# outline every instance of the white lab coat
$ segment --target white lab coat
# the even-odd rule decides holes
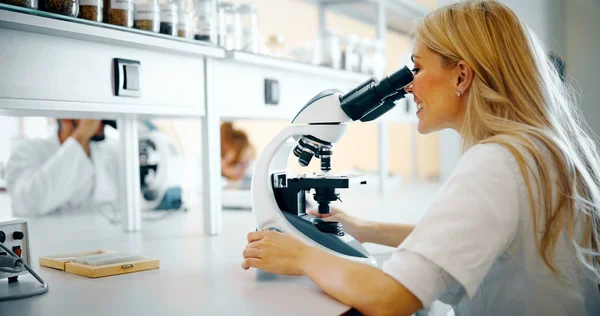
[[[528,192],[517,161],[509,150],[499,144],[480,144],[465,152],[447,183],[443,186],[430,209],[417,225],[409,237],[399,246],[390,259],[383,264],[383,271],[400,282],[419,298],[426,308],[435,299],[451,304],[456,315],[466,316],[477,315],[590,315],[600,315],[600,292],[594,280],[582,270],[572,243],[564,229],[557,241],[553,254],[555,266],[563,275],[564,279],[557,278],[543,261],[537,250],[537,239],[540,235],[534,233]],[[582,236],[581,216],[576,219],[575,236]],[[517,145],[529,163],[533,163],[533,157]],[[558,181],[555,173],[551,173],[553,181]],[[544,203],[549,201],[540,201],[535,194],[534,199]]]
[[[40,216],[61,210],[92,210],[98,207],[107,205],[114,207],[118,197],[118,162],[117,145],[114,140],[106,139],[101,142],[90,142],[90,157],[87,156],[82,146],[74,138],[69,138],[61,145],[56,134],[44,139],[27,140],[17,146],[10,156],[6,169],[7,190],[10,195],[14,214],[21,216]]]

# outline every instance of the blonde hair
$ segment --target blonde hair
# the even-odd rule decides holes
[[[473,70],[473,79],[467,95],[468,100],[465,117],[461,131],[464,151],[477,144],[494,143],[503,145],[514,155],[526,184],[537,242],[538,250],[545,263],[556,275],[560,274],[553,262],[554,249],[561,232],[565,229],[574,245],[579,259],[596,278],[600,279],[599,263],[600,187],[599,153],[586,123],[578,109],[573,91],[562,82],[556,70],[538,40],[507,6],[495,1],[467,1],[440,8],[427,15],[416,27],[416,35],[429,49],[441,56],[443,66],[453,66],[463,59]],[[580,240],[573,235],[578,220],[583,217],[585,225],[584,234]],[[534,159],[529,163],[522,152],[523,148]]]

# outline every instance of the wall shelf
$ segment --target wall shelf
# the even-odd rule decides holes
[[[24,8],[0,3],[0,28],[80,40],[91,42],[169,53],[220,58],[224,57],[224,50],[218,46],[208,43],[193,40],[189,40],[171,36],[103,23],[65,16],[32,9]]]
[[[273,56],[255,54],[241,51],[227,51],[226,57],[235,61],[261,67],[277,69],[287,71],[301,72],[307,75],[324,76],[333,79],[337,79],[347,81],[365,82],[371,75],[360,73],[356,73],[343,70],[335,69],[328,67],[315,65],[287,59],[272,57]]]
[[[407,35],[409,34],[412,27],[417,20],[424,17],[431,9],[418,3],[414,0],[299,0],[303,2],[323,7],[327,10],[333,12],[358,20],[371,25],[377,25],[378,14],[377,11],[377,4],[384,4],[386,15],[386,26],[388,30]]]
[[[125,118],[148,119],[157,117],[166,118],[200,118],[204,116],[206,111],[203,107],[175,108],[168,106],[156,106],[136,105],[136,104],[124,106],[115,104],[95,103],[87,103],[83,104],[79,102],[57,101],[22,99],[12,99],[0,98],[0,115],[13,116],[32,116],[73,118],[104,119],[118,119]]]
[[[217,72],[214,77],[214,93],[221,117],[227,119],[250,119],[291,120],[305,104],[317,94],[327,89],[337,89],[343,92],[347,91],[366,81],[370,76],[365,74],[357,73],[290,60],[238,51],[226,52],[226,59],[215,60]],[[278,99],[275,105],[266,101],[267,82],[276,82]],[[232,93],[233,86],[236,90]]]

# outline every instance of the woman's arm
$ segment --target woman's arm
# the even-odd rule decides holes
[[[365,315],[411,315],[422,308],[421,301],[395,279],[374,267],[344,259],[330,254],[316,248],[311,247],[301,268],[303,272],[307,276],[328,294],[345,304],[353,307]]]
[[[361,242],[368,242],[394,247],[399,246],[412,231],[416,225],[408,224],[385,223],[365,221],[360,228]]]
[[[375,267],[341,258],[314,247],[309,246],[289,235],[272,231],[249,232],[248,237],[249,243],[243,253],[244,259],[242,266],[245,270],[254,267],[272,273],[292,275],[306,275],[328,294],[345,304],[355,308],[365,315],[410,315],[422,308],[421,301],[396,280]]]
[[[327,221],[337,221],[341,223],[345,231],[362,243],[368,242],[395,247],[399,246],[412,231],[415,225],[407,224],[381,223],[363,220],[348,214],[332,206],[330,214],[319,214],[317,210],[309,210],[310,214]]]

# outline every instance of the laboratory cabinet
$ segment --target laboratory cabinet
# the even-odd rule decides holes
[[[230,119],[239,118],[249,119],[253,118],[264,119],[292,120],[301,108],[310,100],[321,91],[329,89],[336,89],[346,92],[368,79],[369,76],[286,60],[262,56],[250,53],[233,51],[227,53],[227,58],[223,60],[215,60],[215,71],[214,75],[215,85],[214,98],[219,107],[219,112],[221,117]]]
[[[224,50],[214,45],[131,29],[0,4],[0,111],[1,115],[117,119],[120,133],[119,142],[119,200],[122,226],[125,231],[140,231],[141,223],[137,118],[198,118],[202,120],[203,131],[199,138],[203,147],[202,169],[207,170],[202,177],[203,196],[202,207],[204,233],[213,235],[221,232],[219,187],[220,175],[220,159],[210,159],[219,153],[219,115],[210,93],[214,66],[211,61],[224,57]]]
[[[43,115],[55,116],[62,111],[80,115],[88,114],[118,116],[123,114],[195,117],[204,115],[206,107],[205,70],[206,56],[224,54],[217,47],[206,47],[112,29],[58,20],[16,12],[0,10],[0,98],[4,110],[14,109],[18,115]]]
[[[80,111],[94,110],[99,106],[110,112],[125,112],[136,113],[138,109],[148,112],[153,108],[167,107],[170,111],[200,116],[204,111],[204,90],[198,87],[204,87],[204,65],[202,59],[148,51],[125,47],[115,47],[110,45],[10,30],[0,29],[3,48],[0,52],[0,66],[1,71],[0,99],[23,99],[40,101],[40,107],[44,107],[43,101],[77,102]],[[135,95],[116,95],[115,82],[119,82],[119,89],[123,86],[127,89],[121,91],[137,91]],[[115,59],[133,62],[115,68]],[[148,109],[140,109],[140,105]]]
[[[219,107],[220,116],[225,119],[261,119],[286,120],[291,121],[302,107],[317,94],[328,89],[336,89],[344,93],[354,88],[372,77],[371,75],[338,70],[325,67],[238,51],[231,51],[226,53],[226,58],[222,60],[215,60],[214,87],[214,94],[215,102]],[[391,122],[411,123],[416,121],[416,107],[410,96],[397,102],[397,106],[391,110],[379,119]]]

